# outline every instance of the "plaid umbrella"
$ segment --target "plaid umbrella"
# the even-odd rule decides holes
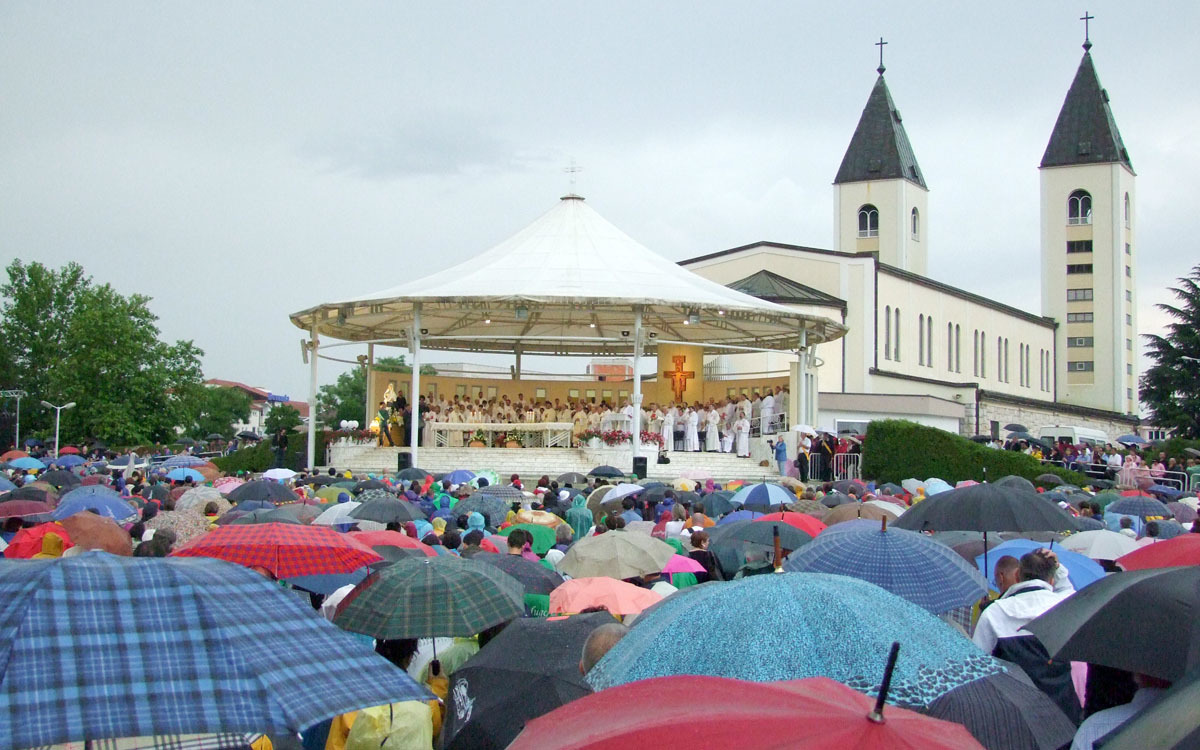
[[[333,622],[345,629],[383,639],[416,638],[434,636],[470,636],[498,624],[521,616],[524,611],[524,588],[517,580],[499,570],[481,563],[452,556],[403,559],[369,577],[348,594],[339,606]]]
[[[822,533],[789,557],[784,566],[785,571],[841,574],[871,582],[937,615],[977,601],[987,590],[986,582],[976,569],[949,548],[914,532],[895,529],[883,530],[882,524],[871,521],[850,521]]]
[[[278,483],[264,480],[254,480],[241,485],[229,492],[227,497],[236,504],[249,500],[265,501],[274,503],[293,502],[298,498],[293,491]]]
[[[380,561],[380,556],[368,547],[327,527],[267,523],[255,525],[232,525],[220,527],[173,552],[173,556],[186,557],[199,556],[214,557],[249,567],[262,567],[278,578],[348,572],[367,564]]]
[[[877,694],[892,641],[902,645],[887,698],[898,705],[925,706],[955,687],[1002,670],[999,664],[958,632],[927,611],[868,582],[838,575],[786,573],[748,577],[734,582],[705,584],[689,595],[674,594],[638,618],[630,633],[620,640],[587,675],[588,682],[598,690],[647,678],[680,674],[703,674],[764,682],[818,676],[831,677],[867,694]],[[831,649],[830,644],[853,644]]]
[[[1125,515],[1137,516],[1144,519],[1161,518],[1174,518],[1172,511],[1163,503],[1155,498],[1136,496],[1134,497],[1127,497],[1112,503],[1105,508],[1105,513],[1115,513]]]
[[[305,726],[343,712],[399,700],[426,700],[430,696],[409,678],[350,635],[330,627],[307,604],[253,572],[215,560],[144,559],[91,553],[59,561],[0,562],[0,631],[9,635],[0,641],[0,747],[27,747],[106,738],[225,731],[265,731],[294,735]]]
[[[402,500],[382,490],[374,489],[363,492],[357,499],[360,505],[349,514],[351,518],[382,523],[405,523],[418,520],[426,520],[426,515],[419,508],[406,500]]]
[[[502,524],[511,508],[510,502],[501,496],[490,493],[491,487],[487,487],[467,498],[458,502],[453,509],[456,516],[476,512],[481,513],[485,518],[487,525],[495,528]],[[518,493],[521,492],[513,488],[508,488]]]
[[[501,555],[483,554],[472,558],[476,561],[497,568],[516,579],[524,586],[526,594],[548,594],[564,582],[562,576],[540,564],[525,559],[518,555]]]
[[[172,531],[176,536],[176,547],[184,545],[195,539],[208,533],[210,524],[205,516],[195,511],[163,511],[158,513],[146,523],[146,527],[150,529]]]
[[[413,551],[423,556],[434,557],[438,554],[430,547],[401,533],[394,531],[379,530],[381,531],[355,531],[349,532],[349,536],[362,543],[370,546],[377,551],[379,547],[389,547]]]
[[[674,548],[658,539],[640,534],[610,532],[598,536],[588,537],[575,542],[558,565],[559,569],[575,578],[602,576],[623,579],[659,573],[675,553]]]

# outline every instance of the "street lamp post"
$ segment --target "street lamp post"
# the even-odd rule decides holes
[[[20,399],[28,395],[24,390],[14,389],[0,391],[0,397],[7,398],[11,397],[16,399],[15,436],[14,449],[21,450],[20,437]]]
[[[59,458],[59,429],[60,425],[61,411],[72,408],[76,405],[75,402],[69,402],[61,406],[56,406],[43,399],[40,404],[47,408],[54,409],[56,413],[55,444],[54,449],[54,458]]]

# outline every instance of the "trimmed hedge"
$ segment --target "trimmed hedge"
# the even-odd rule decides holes
[[[213,459],[213,463],[226,474],[235,475],[239,472],[252,473],[260,473],[270,469],[274,461],[274,448],[270,439],[265,439],[254,445],[240,449],[226,456]],[[298,472],[307,465],[307,433],[294,432],[289,437],[289,446],[285,454],[285,467]],[[325,431],[319,429],[316,436],[317,454],[316,459],[319,463],[323,458],[322,452],[326,444]]]
[[[862,473],[864,477],[878,481],[898,483],[907,478],[927,479],[934,477],[941,478],[952,485],[963,480],[995,480],[1007,475],[1017,475],[1032,480],[1040,474],[1052,473],[1075,485],[1086,486],[1090,480],[1085,475],[1041,463],[1037,459],[1018,452],[994,449],[943,430],[904,420],[877,420],[870,423],[863,446]]]

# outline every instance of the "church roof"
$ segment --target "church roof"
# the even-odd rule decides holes
[[[903,178],[923,187],[927,187],[902,123],[900,114],[893,102],[884,78],[880,73],[872,90],[833,184]]]
[[[1122,140],[1110,107],[1107,91],[1101,87],[1090,52],[1085,52],[1066,97],[1040,164],[1041,168],[1085,164],[1122,163],[1132,171],[1131,160]]]
[[[838,298],[765,269],[726,285],[735,290],[761,299],[780,304],[801,304],[836,307],[845,310],[846,302]]]

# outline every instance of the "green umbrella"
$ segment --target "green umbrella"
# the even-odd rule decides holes
[[[573,544],[559,565],[559,569],[575,578],[604,576],[621,579],[636,577],[661,572],[675,553],[674,547],[645,534],[622,531],[611,531],[598,536],[583,538]]]
[[[521,616],[524,611],[524,586],[514,578],[491,566],[453,556],[402,559],[363,580],[345,598],[334,619],[335,624],[347,630],[365,634],[380,639],[398,639],[443,636],[448,637],[474,635],[490,627]]]
[[[1124,499],[1117,491],[1105,491],[1097,494],[1091,498],[1092,502],[1098,503],[1102,509],[1106,509],[1111,503]]]
[[[316,496],[324,500],[337,502],[340,495],[346,495],[348,499],[353,499],[353,493],[348,489],[334,485],[321,488],[316,492]]]
[[[556,533],[553,528],[538,524],[517,524],[506,529],[499,531],[498,535],[507,537],[512,530],[520,529],[524,530],[532,536],[532,551],[538,555],[543,555],[551,549],[556,543]]]
[[[353,488],[357,486],[357,481],[344,481],[335,483],[329,486],[352,490]]]

